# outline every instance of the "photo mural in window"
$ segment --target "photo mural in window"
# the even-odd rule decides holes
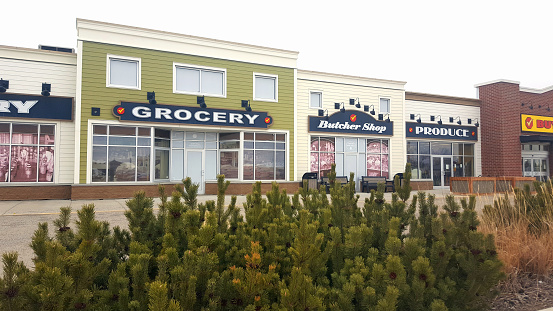
[[[367,140],[367,176],[383,176],[388,178],[389,166],[389,152],[388,141],[386,140],[374,139],[376,140]]]
[[[0,182],[53,182],[54,176],[54,159],[55,125],[7,123],[0,123]]]
[[[332,164],[335,163],[335,139],[332,137],[312,137],[311,142],[311,156],[311,172],[318,172],[320,177],[326,177],[329,173],[331,169]]]

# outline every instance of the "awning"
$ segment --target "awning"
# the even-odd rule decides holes
[[[524,136],[520,136],[520,141],[521,143],[536,142],[553,142],[553,136],[545,135],[528,135]]]

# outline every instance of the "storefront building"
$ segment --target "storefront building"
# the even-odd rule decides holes
[[[506,80],[499,80],[476,85],[482,106],[482,175],[486,177],[510,176],[517,177],[534,177],[538,180],[546,180],[551,176],[552,166],[551,168],[552,156],[550,150],[550,146],[553,139],[553,87],[542,89],[536,89],[520,87],[519,82]]]
[[[70,50],[65,52],[46,50],[56,48],[30,49],[0,46],[0,196],[0,200],[16,200],[32,198],[58,198],[67,197],[73,180],[74,166],[74,127],[73,116],[77,55]]]
[[[450,177],[472,177],[481,175],[481,149],[479,129],[480,125],[480,101],[476,99],[454,97],[419,93],[405,92],[405,117],[407,121],[405,125],[406,147],[406,161],[412,165],[412,181],[420,184],[420,188],[428,189],[446,187],[450,187]]]
[[[298,70],[297,94],[297,121],[296,126],[297,138],[297,160],[296,177],[299,181],[305,172],[317,172],[319,178],[327,176],[334,162],[337,175],[350,177],[353,172],[358,190],[362,176],[382,176],[391,179],[395,173],[402,172],[405,164],[404,105],[404,82],[341,75],[335,74]]]
[[[77,120],[76,145],[78,166],[74,183],[109,191],[114,188],[134,190],[136,186],[156,188],[159,183],[175,184],[187,176],[200,185],[199,193],[216,193],[216,175],[222,174],[233,183],[228,193],[244,193],[250,191],[253,181],[262,181],[267,185],[276,180],[285,187],[294,178],[295,158],[295,136],[294,125],[295,83],[297,52],[275,49],[79,19],[77,23],[78,37],[79,72],[77,83],[80,92],[77,98]],[[82,196],[92,195],[89,187]]]

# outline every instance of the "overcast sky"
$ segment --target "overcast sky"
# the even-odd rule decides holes
[[[298,62],[299,69],[394,80],[405,81],[407,91],[475,98],[475,84],[500,79],[520,81],[521,86],[540,89],[553,85],[553,1],[468,0],[458,1],[406,1],[372,0],[308,1],[297,0],[259,1],[228,0],[224,1],[194,0],[107,1],[103,0],[41,1],[10,0],[2,2],[0,14],[1,30],[0,45],[35,48],[40,44],[76,48],[76,18],[88,19],[289,50],[300,52]]]

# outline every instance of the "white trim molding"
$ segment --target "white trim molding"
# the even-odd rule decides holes
[[[78,40],[133,47],[161,51],[171,52],[244,62],[289,68],[297,68],[298,52],[264,47],[206,38],[148,29],[95,21],[82,19],[77,19],[76,24]]]

